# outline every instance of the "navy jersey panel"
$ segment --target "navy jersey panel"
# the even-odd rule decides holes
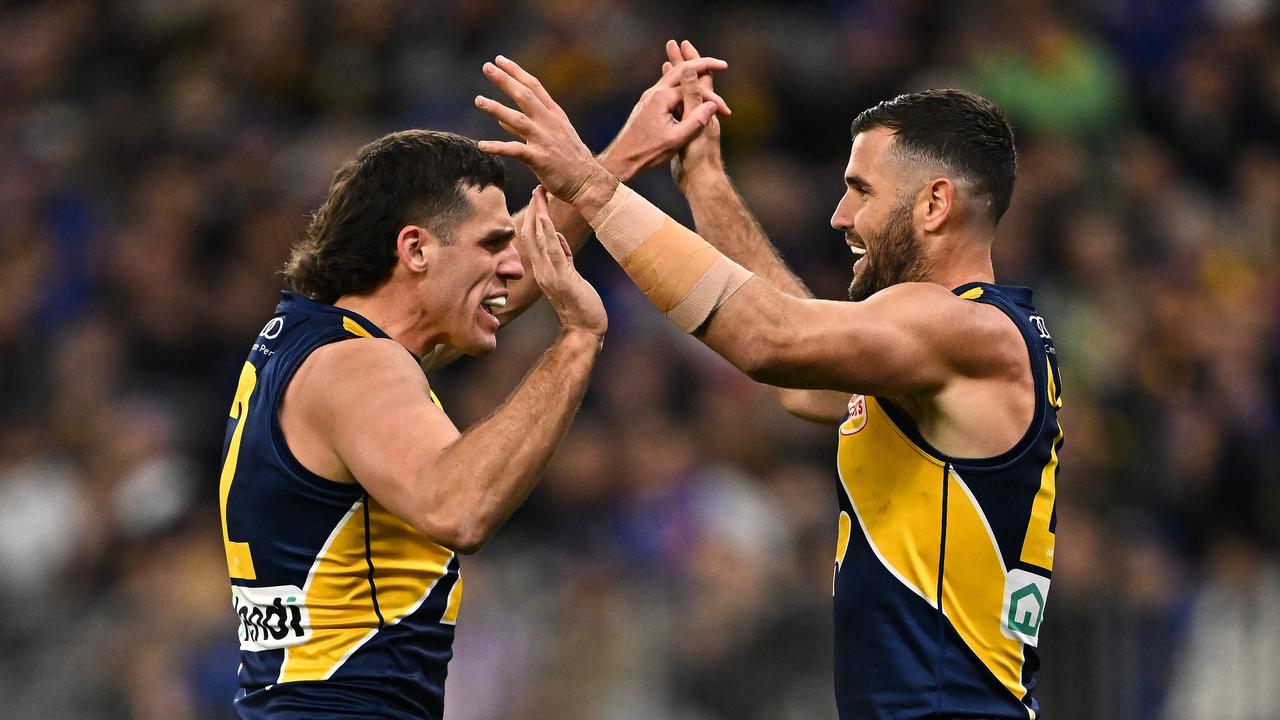
[[[946,717],[1036,718],[1040,710],[1032,692],[1039,662],[1035,652],[1052,574],[1057,463],[1063,435],[1056,416],[1061,400],[1056,351],[1044,320],[1033,308],[1029,289],[974,282],[954,290],[961,299],[995,305],[1017,325],[1027,348],[1035,391],[1033,417],[1023,437],[1008,451],[992,458],[952,458],[925,442],[911,418],[885,398],[853,396],[839,431],[840,529],[833,589],[836,633],[835,663],[837,702],[841,718],[913,718]]]
[[[442,710],[444,681],[462,587],[455,553],[426,538],[370,498],[358,484],[337,483],[310,473],[289,451],[278,421],[280,402],[297,369],[316,348],[335,342],[388,336],[360,315],[285,292],[273,317],[258,336],[243,367],[225,435],[220,497],[233,604],[240,622],[241,664],[236,708],[242,717],[305,717],[317,714],[377,717],[438,718]]]

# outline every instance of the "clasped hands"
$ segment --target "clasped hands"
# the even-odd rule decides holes
[[[588,220],[606,203],[616,187],[619,175],[625,179],[644,169],[662,164],[699,141],[709,146],[700,153],[718,165],[719,161],[717,114],[729,115],[728,105],[712,89],[710,73],[728,68],[723,60],[699,56],[691,44],[668,41],[662,77],[643,94],[616,140],[597,159],[581,140],[568,117],[537,78],[514,61],[501,56],[483,66],[484,75],[516,103],[517,110],[485,96],[476,96],[475,105],[498,121],[502,128],[523,141],[480,141],[481,151],[517,159],[528,165],[551,194],[575,205]],[[680,163],[672,163],[680,181]],[[714,137],[707,131],[713,125]]]

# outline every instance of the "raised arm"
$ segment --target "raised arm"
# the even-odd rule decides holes
[[[679,73],[664,72],[657,82],[641,94],[624,125],[612,142],[597,157],[599,164],[619,179],[627,181],[643,171],[667,164],[673,156],[701,128],[693,123],[682,122],[678,116],[685,101]],[[571,252],[577,252],[589,236],[591,228],[573,206],[553,196],[548,196],[548,213],[554,225],[566,239]],[[541,289],[530,275],[508,285],[509,293],[505,307],[495,310],[502,328],[521,315],[542,297]],[[429,371],[449,364],[461,356],[460,351],[444,346],[439,346],[421,360],[423,369]],[[708,59],[697,64],[698,71],[706,76],[725,67],[722,61]],[[718,95],[708,91],[707,96],[716,104],[716,112],[728,116],[732,111]],[[514,221],[520,227],[527,207],[515,214]]]
[[[766,280],[781,292],[800,298],[812,298],[812,293],[788,267],[728,177],[721,153],[719,119],[713,116],[700,132],[692,136],[671,161],[672,174],[677,186],[689,202],[698,234],[731,259]],[[821,423],[836,423],[842,419],[846,411],[848,396],[838,391],[806,390],[771,387],[782,406],[795,416]],[[693,112],[712,88],[711,74],[698,75],[695,87],[682,82],[683,110]],[[666,44],[668,61],[663,67],[664,75],[678,63],[701,58],[696,48],[688,40],[678,44],[673,40]]]
[[[501,58],[484,66],[485,75],[516,101],[520,111],[480,96],[476,105],[526,142],[481,141],[483,151],[514,157],[529,165],[551,192],[572,203],[593,226],[602,243],[649,299],[684,331],[697,332],[701,340],[756,380],[782,386],[892,396],[941,392],[951,379],[989,374],[989,365],[1007,366],[1008,357],[993,359],[983,345],[1007,338],[1012,328],[999,312],[958,299],[940,285],[902,284],[859,304],[793,297],[746,270],[627,188],[600,166],[583,146],[567,117],[536,79],[510,60]],[[684,117],[705,126],[715,111],[714,102],[704,102]],[[686,60],[674,66],[686,83],[696,84],[696,72]]]
[[[325,346],[313,353],[292,382],[281,419],[291,446],[308,467],[336,481],[357,482],[384,507],[442,545],[467,553],[477,550],[527,496],[563,437],[583,396],[608,321],[598,295],[574,270],[565,240],[556,234],[541,193],[531,206],[532,220],[526,220],[522,252],[560,318],[562,327],[556,340],[503,405],[464,433],[459,433],[444,412],[432,402],[429,385],[410,355],[394,340],[357,339]],[[309,442],[320,447],[309,455],[305,453]],[[286,413],[299,422],[285,422]],[[302,428],[307,435],[289,432]]]

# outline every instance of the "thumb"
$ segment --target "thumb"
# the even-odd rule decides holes
[[[686,112],[682,124],[691,123],[695,125],[698,129],[705,127],[717,113],[718,107],[717,103],[713,101],[707,101],[699,104],[694,108],[692,112]]]
[[[717,108],[716,102],[711,101],[696,104],[692,111],[686,111],[680,122],[674,125],[674,141],[681,148],[689,142],[704,129],[715,115]]]

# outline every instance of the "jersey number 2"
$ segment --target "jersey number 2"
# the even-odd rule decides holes
[[[227,507],[229,495],[236,471],[241,442],[247,417],[250,398],[256,388],[257,382],[256,368],[249,362],[244,363],[230,411],[230,419],[235,421],[227,446],[225,458],[220,477],[220,504],[223,537],[229,572],[231,579],[256,580],[256,574],[248,543],[232,541],[228,535]]]

